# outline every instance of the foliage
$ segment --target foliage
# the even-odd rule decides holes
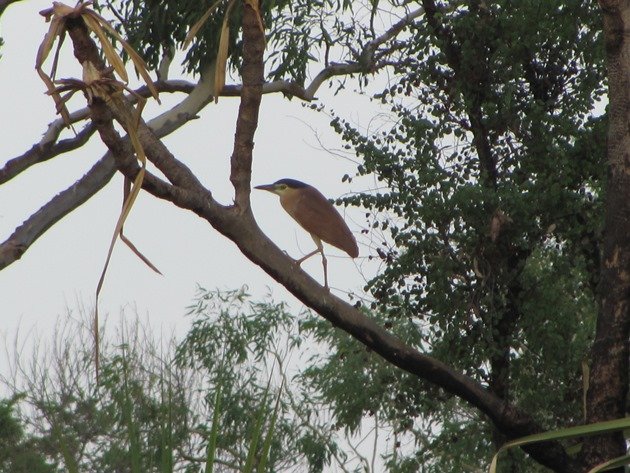
[[[261,10],[271,53],[268,59],[268,76],[270,80],[291,79],[303,85],[308,73],[308,65],[318,55],[328,55],[331,46],[360,41],[367,31],[359,29],[356,23],[342,20],[338,13],[352,10],[352,2],[337,0],[312,1],[302,0],[295,2],[284,0],[275,0],[271,2],[261,2]],[[175,50],[182,47],[188,31],[215,1],[201,2],[193,0],[143,1],[119,1],[112,2],[112,7],[124,21],[119,27],[123,26],[129,43],[141,54],[152,68],[157,68],[163,57],[172,56]],[[222,22],[229,2],[223,0],[211,15],[187,52],[184,61],[185,70],[190,73],[200,73],[216,59]],[[236,69],[241,68],[242,42],[240,29],[242,10],[241,2],[237,2],[230,16],[230,65]],[[348,55],[348,50],[335,50],[334,54]]]
[[[265,471],[321,471],[331,463],[349,469],[357,457],[343,450],[354,436],[344,433],[346,419],[338,418],[316,385],[298,373],[307,370],[310,364],[292,360],[295,349],[307,341],[312,346],[311,329],[299,334],[297,322],[283,303],[274,303],[269,297],[255,302],[243,289],[234,291],[200,291],[189,312],[193,319],[190,331],[177,347],[173,340],[161,341],[136,320],[121,323],[114,338],[102,341],[100,385],[95,385],[91,347],[84,337],[89,336],[89,326],[69,319],[59,325],[53,347],[37,347],[30,362],[16,354],[12,357],[13,377],[3,379],[4,388],[26,394],[13,402],[23,406],[19,419],[32,433],[28,438],[34,455],[44,455],[65,471],[134,472],[201,471],[209,454],[206,449],[212,441],[215,471],[243,471],[249,458],[254,468],[258,468],[257,462],[266,462]],[[260,437],[254,455],[250,448],[255,437]]]
[[[604,91],[604,67],[596,4],[579,0],[561,2],[437,2],[423,1],[427,20],[415,24],[395,66],[396,76],[377,98],[393,110],[377,131],[364,132],[333,113],[332,125],[361,160],[358,176],[375,176],[384,186],[378,193],[364,193],[344,199],[344,203],[364,206],[372,212],[371,226],[390,235],[376,251],[385,269],[366,286],[375,299],[371,307],[382,312],[387,323],[415,327],[401,333],[406,340],[485,384],[495,393],[535,414],[540,423],[550,429],[582,421],[581,364],[589,348],[597,309],[595,297],[598,280],[606,118],[598,116],[598,103]],[[451,455],[478,466],[489,451],[503,442],[469,406],[443,399],[423,386],[424,395],[406,393],[407,410],[419,412],[434,425],[444,426],[433,441],[434,471],[453,471],[464,466],[452,463]],[[520,464],[515,471],[532,471],[532,465]],[[367,409],[378,399],[368,395]],[[398,412],[401,423],[409,417]]]
[[[0,400],[0,471],[15,473],[52,473],[56,471],[53,465],[47,462],[45,454],[42,450],[43,445],[25,432],[24,426],[15,410],[17,405],[24,396],[15,394],[12,398]]]

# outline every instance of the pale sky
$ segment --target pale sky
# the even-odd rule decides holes
[[[263,295],[271,288],[276,298],[300,307],[296,300],[239,252],[236,246],[213,230],[208,223],[189,213],[142,192],[125,226],[127,236],[165,275],[156,275],[118,241],[100,298],[100,311],[117,319],[120,309],[136,306],[143,317],[146,313],[154,328],[184,334],[190,320],[183,316],[199,284],[207,288],[234,289],[246,284],[254,295]],[[95,290],[121,204],[123,180],[117,175],[103,191],[49,230],[21,258],[0,273],[0,294],[1,334],[11,338],[19,325],[22,332],[35,329],[38,337],[47,337],[57,316],[77,307],[78,300],[90,308],[93,304]],[[302,106],[300,100],[288,100],[279,95],[264,96],[254,152],[253,185],[272,182],[285,176],[316,185],[330,199],[376,185],[372,182],[341,183],[343,174],[355,174],[355,164],[323,149],[318,140],[328,149],[339,150],[342,143],[328,125],[329,118]],[[46,1],[32,0],[11,5],[1,18],[0,26],[5,45],[0,51],[0,109],[2,128],[0,135],[0,165],[27,150],[40,139],[49,122],[55,119],[53,102],[34,69],[35,54],[48,26],[37,12],[52,5]],[[164,140],[171,151],[195,171],[221,202],[229,202],[233,193],[228,177],[238,98],[225,98],[203,110],[200,117]],[[0,188],[0,238],[3,242],[29,215],[87,171],[103,154],[105,147],[95,135],[86,147],[35,166]],[[361,291],[366,277],[374,274],[378,265],[365,259],[370,253],[368,237],[359,233],[366,224],[365,213],[357,209],[341,210],[359,242],[361,257],[354,261],[338,250],[328,247],[330,284],[334,292]],[[275,195],[256,190],[251,197],[254,213],[262,229],[283,249],[296,258],[314,249],[311,238],[285,214]],[[349,81],[347,91],[335,97],[326,85],[317,93],[340,114],[364,129],[372,126],[378,106],[352,92],[357,83]],[[70,42],[67,38],[58,78],[81,77],[77,63],[71,55]],[[163,105],[146,107],[143,118],[149,119],[184,97],[162,95]],[[302,266],[319,281],[323,281],[321,259],[314,256]],[[70,110],[86,105],[78,93]],[[177,78],[177,63],[171,67],[171,78]]]

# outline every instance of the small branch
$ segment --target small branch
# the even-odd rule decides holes
[[[79,148],[85,144],[93,134],[95,130],[93,124],[89,123],[73,138],[63,140],[57,143],[53,141],[45,140],[46,145],[35,144],[32,148],[22,155],[7,161],[4,167],[0,168],[0,184],[5,183],[33,165],[44,162],[59,155]]]
[[[323,83],[333,77],[358,73],[365,73],[372,72],[392,64],[391,62],[377,60],[381,55],[377,55],[378,48],[394,38],[407,26],[424,13],[424,8],[419,8],[406,15],[381,35],[367,43],[363,50],[357,54],[360,60],[355,62],[341,63],[332,63],[324,68],[317,74],[308,87],[303,86],[291,81],[278,81],[263,83],[262,94],[281,92],[289,96],[294,96],[306,101],[311,101],[315,99],[315,95]],[[221,96],[238,96],[242,93],[243,85],[225,85],[221,92]]]
[[[66,126],[62,118],[59,118],[50,123],[41,140],[20,156],[8,160],[0,170],[0,185],[12,179],[33,165],[47,161],[59,155],[79,148],[85,144],[93,134],[95,129],[91,123],[87,125],[73,138],[56,142],[61,132]],[[155,83],[158,91],[167,93],[182,92],[190,94],[199,86],[186,81],[178,80],[173,81],[164,81]],[[89,118],[89,109],[85,107],[70,114],[70,122],[74,124]],[[152,96],[147,86],[142,86],[134,92],[144,98]],[[125,98],[131,103],[137,103],[138,97],[129,93]],[[200,110],[196,109],[195,113]]]
[[[373,39],[365,46],[361,55],[362,61],[365,64],[369,64],[373,62],[376,49],[395,37],[407,26],[413,23],[414,20],[424,14],[424,8],[419,8],[404,16],[401,20],[396,23],[381,35]]]

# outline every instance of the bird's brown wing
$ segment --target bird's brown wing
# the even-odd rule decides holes
[[[285,207],[287,211],[305,230],[321,239],[321,240],[346,252],[350,256],[354,258],[358,256],[359,252],[355,238],[342,217],[332,204],[314,187],[310,186],[301,190],[300,197],[292,203],[291,208]]]

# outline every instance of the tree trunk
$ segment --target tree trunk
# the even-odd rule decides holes
[[[605,222],[603,243],[601,280],[599,289],[600,305],[595,338],[591,356],[591,370],[590,383],[587,395],[587,422],[595,422],[624,417],[628,383],[628,349],[630,282],[630,60],[630,43],[624,33],[630,30],[630,0],[600,0],[603,14],[605,43],[609,85],[609,126],[607,152],[608,175],[605,190]],[[582,460],[586,470],[604,461],[625,454],[625,441],[621,433],[585,439]]]

